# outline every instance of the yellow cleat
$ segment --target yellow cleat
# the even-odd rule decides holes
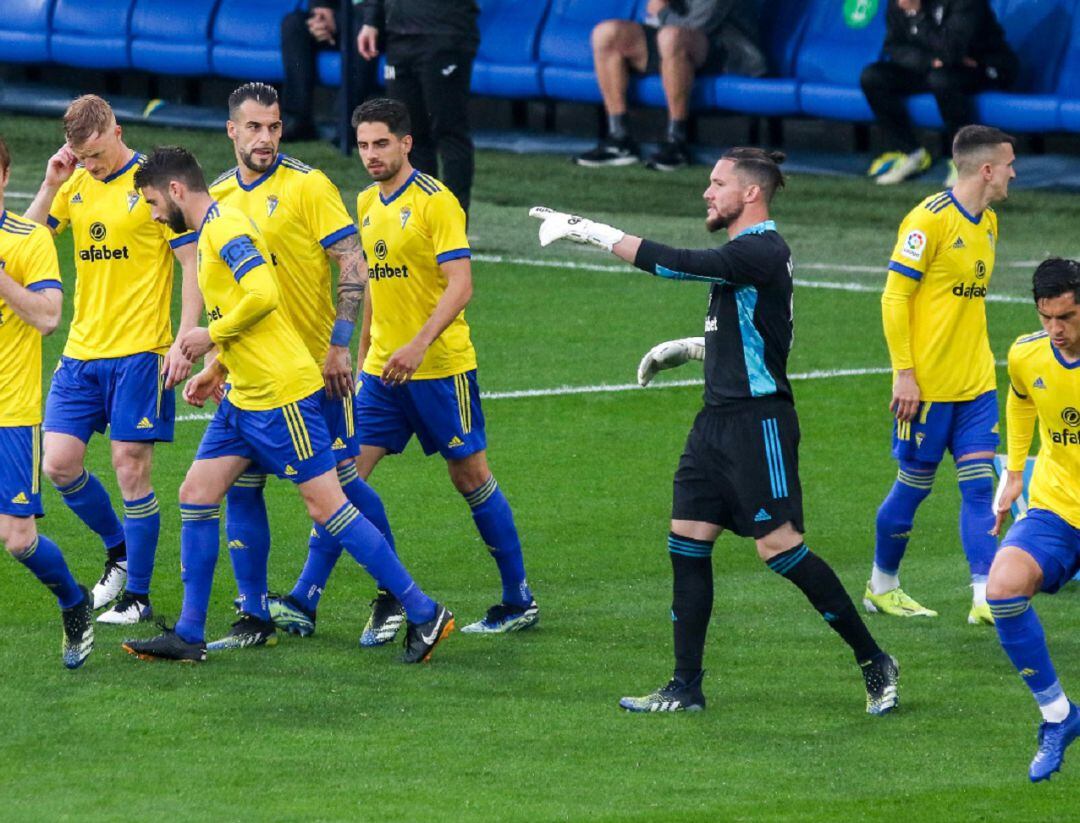
[[[968,623],[974,625],[994,625],[995,622],[989,606],[986,602],[981,604],[973,604],[967,619]]]
[[[900,617],[914,617],[918,616],[931,617],[939,616],[936,611],[925,608],[906,594],[902,589],[898,587],[881,594],[874,594],[868,583],[864,594],[863,605],[867,612],[874,613],[879,612]]]
[[[866,174],[871,177],[876,177],[890,170],[898,162],[903,160],[906,156],[905,152],[895,151],[890,151],[881,154],[873,160]]]

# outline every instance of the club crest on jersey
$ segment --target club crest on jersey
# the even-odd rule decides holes
[[[916,230],[911,230],[903,241],[901,252],[902,255],[915,261],[921,260],[926,244],[926,236],[922,231]]]
[[[271,217],[279,204],[279,198],[275,195],[268,195],[266,199],[267,217]]]
[[[400,219],[401,229],[404,229],[406,224],[411,216],[412,212],[410,206],[403,206],[400,211]]]
[[[140,200],[140,194],[134,190],[130,190],[127,194],[127,203],[128,211],[130,214]]]

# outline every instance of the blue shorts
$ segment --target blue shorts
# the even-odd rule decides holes
[[[141,353],[124,357],[93,360],[79,360],[63,356],[53,376],[46,402],[43,427],[45,431],[69,434],[87,443],[94,432],[104,433],[108,425],[110,439],[114,441],[173,441],[175,419],[175,394],[173,389],[166,389],[161,371],[164,356],[153,353]]]
[[[1080,570],[1080,529],[1074,527],[1058,515],[1048,510],[1031,508],[1024,517],[1014,522],[1001,543],[1001,547],[1014,546],[1024,551],[1034,558],[1043,571],[1042,592],[1054,593]]]
[[[995,451],[1000,441],[998,408],[996,390],[991,390],[970,401],[954,402],[922,402],[914,420],[904,424],[894,419],[893,434],[893,456],[898,460],[913,460],[936,465],[943,459],[946,449],[955,457],[975,452]]]
[[[18,516],[41,516],[43,512],[40,489],[41,445],[41,426],[24,426],[0,427],[0,514]]]
[[[412,380],[401,386],[386,386],[379,376],[362,372],[356,398],[356,429],[360,444],[384,448],[390,453],[401,453],[414,433],[427,456],[438,452],[446,459],[460,459],[486,449],[486,438],[476,369],[444,378]]]
[[[356,457],[359,453],[359,441],[356,434],[354,398],[350,393],[343,398],[332,398],[323,390],[320,399],[322,415],[326,424],[331,442],[331,448],[335,459],[338,463]]]
[[[279,408],[257,411],[237,409],[226,397],[219,406],[201,440],[195,460],[206,460],[226,456],[237,456],[249,459],[260,469],[299,484],[335,469],[337,462],[333,456],[329,434],[322,413],[320,395],[326,395],[321,389],[307,397]]]

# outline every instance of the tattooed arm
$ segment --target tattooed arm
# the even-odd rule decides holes
[[[323,372],[326,390],[331,397],[343,397],[354,390],[349,347],[353,330],[362,310],[368,278],[368,271],[363,255],[358,234],[353,234],[332,244],[327,250],[339,266],[336,321]]]

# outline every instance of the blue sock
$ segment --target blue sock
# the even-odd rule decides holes
[[[113,508],[107,492],[101,482],[93,475],[84,469],[80,477],[67,486],[56,487],[70,509],[93,531],[101,538],[106,549],[111,548],[125,541],[124,529]]]
[[[215,567],[219,551],[220,505],[181,504],[181,576],[184,588],[183,604],[180,617],[175,626],[176,633],[184,640],[190,643],[200,643],[205,641],[205,626]]]
[[[264,620],[270,620],[267,604],[268,578],[267,568],[271,541],[269,525],[263,490],[266,482],[266,474],[247,472],[240,476],[226,494],[226,536],[231,561],[238,589],[241,611]]]
[[[127,548],[128,566],[128,574],[126,588],[131,594],[148,595],[154,564],[160,529],[160,508],[155,494],[152,490],[146,497],[131,501],[124,500],[124,531]]]
[[[521,546],[510,506],[493,476],[489,476],[486,482],[471,492],[463,495],[471,510],[475,524],[497,565],[501,578],[503,591],[502,598],[504,602],[515,605],[525,606],[531,603],[533,596],[527,584]]]
[[[1047,705],[1064,694],[1050,658],[1042,626],[1027,597],[1019,596],[1005,599],[988,599],[1001,645],[1040,706]]]
[[[896,575],[907,547],[917,508],[931,492],[936,465],[906,460],[900,462],[897,479],[878,511],[876,525],[875,565],[883,572]]]
[[[392,552],[396,553],[396,545],[384,506],[379,496],[372,487],[359,477],[355,464],[351,462],[344,465],[339,465],[337,470],[340,483],[348,499],[372,525],[376,527],[386,540]]]
[[[59,548],[53,541],[43,535],[38,535],[30,547],[15,558],[35,575],[56,596],[61,609],[71,608],[82,601],[84,595],[71,573]]]
[[[347,502],[322,525],[315,528],[336,540],[367,570],[370,575],[395,596],[405,609],[409,621],[413,623],[425,623],[435,616],[435,602],[424,593],[411,577],[376,528],[364,518],[352,504]]]
[[[321,529],[312,528],[307,558],[303,569],[291,593],[291,597],[311,612],[315,612],[325,589],[329,577],[343,550],[341,543]]]
[[[957,462],[956,467],[961,496],[960,525],[961,542],[973,576],[988,574],[997,548],[997,539],[988,533],[996,521],[992,506],[994,491],[994,469],[992,459],[981,458]]]

